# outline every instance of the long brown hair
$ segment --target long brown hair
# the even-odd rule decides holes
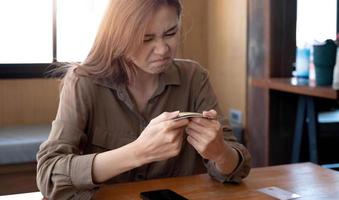
[[[143,43],[144,35],[149,21],[153,14],[159,7],[164,5],[176,8],[179,19],[181,17],[182,7],[180,0],[111,0],[108,6],[96,36],[96,38],[88,56],[87,57],[84,62],[76,67],[76,71],[80,74],[97,78],[113,78],[115,82],[124,84],[129,82],[128,73],[133,71],[133,63],[129,60],[127,55]]]

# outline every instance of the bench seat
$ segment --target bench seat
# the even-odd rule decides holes
[[[47,139],[52,125],[30,125],[24,126],[2,127],[0,129],[0,164],[12,164],[19,163],[36,162],[36,154],[38,151],[40,144]]]

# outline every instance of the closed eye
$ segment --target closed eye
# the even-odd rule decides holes
[[[154,39],[152,38],[145,38],[143,41],[145,43],[150,42]]]
[[[167,37],[171,37],[175,35],[176,35],[177,31],[171,33],[167,33],[163,36]]]
[[[174,26],[168,29],[163,35],[163,37],[171,37],[175,36],[178,31],[178,25],[174,25]],[[156,34],[146,34],[144,38],[143,42],[146,43],[153,41],[156,36],[154,35]]]

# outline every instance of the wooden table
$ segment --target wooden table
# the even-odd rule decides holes
[[[323,199],[330,200],[339,199],[339,172],[323,168],[317,165],[310,163],[293,164],[251,169],[250,175],[239,184],[222,184],[213,180],[206,174],[185,177],[169,178],[119,184],[101,187],[94,199],[100,200],[111,199],[127,200],[134,199],[139,199],[139,193],[143,191],[162,189],[170,189],[184,196],[189,199],[214,200],[222,200],[220,199],[235,200],[243,199],[250,200],[268,200],[273,198],[255,190],[262,188],[273,186],[301,195],[300,200],[316,200]]]
[[[297,94],[298,96],[298,103],[296,115],[296,119],[292,151],[292,155],[291,162],[294,163],[299,162],[300,153],[304,123],[308,118],[308,129],[309,149],[310,161],[318,164],[317,137],[317,130],[316,126],[317,122],[317,113],[315,107],[314,99],[315,97],[335,100],[339,100],[339,91],[332,88],[332,86],[317,86],[314,81],[308,81],[307,79],[287,78],[270,78],[268,79],[255,79],[251,80],[251,84],[256,87],[279,91]]]

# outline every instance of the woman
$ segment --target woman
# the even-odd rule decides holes
[[[210,175],[220,182],[238,182],[248,174],[250,157],[246,148],[237,142],[220,114],[216,99],[207,77],[207,72],[195,62],[174,59],[179,38],[181,9],[180,0],[113,0],[109,5],[93,46],[85,62],[80,65],[69,68],[63,82],[58,111],[48,140],[41,145],[37,158],[38,162],[37,184],[45,197],[53,199],[90,199],[100,183],[113,183],[164,177],[189,175],[203,172],[202,169],[206,169]],[[200,118],[175,120],[180,111],[201,112],[207,118]]]

